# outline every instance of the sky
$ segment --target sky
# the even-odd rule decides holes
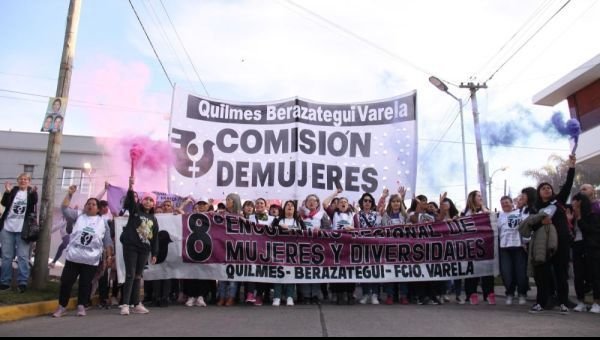
[[[89,0],[83,1],[64,133],[68,134],[107,137],[145,135],[167,141],[173,82],[199,95],[239,102],[264,102],[297,96],[323,102],[359,102],[387,98],[417,90],[419,138],[417,191],[437,200],[439,194],[446,191],[460,205],[465,203],[459,110],[457,101],[429,84],[428,77],[434,75],[447,82],[451,93],[463,99],[467,148],[468,190],[477,190],[477,164],[472,113],[468,90],[454,86],[464,82],[486,82],[488,88],[477,92],[477,98],[483,127],[513,126],[515,135],[508,145],[492,146],[489,136],[483,131],[484,157],[489,163],[490,172],[509,166],[507,171],[497,172],[493,179],[493,203],[503,194],[505,179],[513,195],[534,182],[523,175],[524,170],[542,167],[552,153],[567,156],[569,145],[566,139],[534,128],[532,122],[546,123],[555,111],[569,112],[565,102],[553,108],[533,105],[533,95],[600,53],[600,40],[592,38],[600,31],[600,0],[459,0],[455,1],[423,0],[316,1],[312,0],[131,0],[168,74],[167,78],[128,0]],[[5,0],[0,2],[0,33],[3,37],[0,59],[0,130],[39,132],[49,96],[55,94],[69,0]]]

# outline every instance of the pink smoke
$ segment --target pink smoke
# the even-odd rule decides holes
[[[94,167],[96,171],[94,187],[99,188],[106,181],[116,186],[127,187],[131,169],[131,148],[136,141],[144,153],[136,163],[136,190],[145,191],[156,190],[166,192],[168,187],[168,169],[172,159],[167,141],[170,115],[171,90],[168,84],[159,93],[151,87],[153,79],[161,75],[154,74],[146,64],[138,61],[124,62],[108,56],[96,56],[77,68],[73,75],[72,87],[69,103],[69,122],[80,125],[92,136],[96,137],[96,143],[104,149],[103,165]]]
[[[134,161],[134,167],[136,171],[148,172],[152,174],[159,174],[173,164],[175,159],[169,144],[165,142],[153,140],[145,136],[135,136],[124,138],[119,140],[118,149],[122,156],[122,161],[126,162],[130,160]]]

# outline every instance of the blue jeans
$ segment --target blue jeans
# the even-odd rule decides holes
[[[238,292],[239,282],[227,281],[219,281],[218,286],[218,295],[220,299],[222,299],[235,298]]]
[[[520,296],[526,296],[528,287],[527,266],[527,254],[522,247],[511,247],[509,248],[500,248],[500,265],[501,273],[506,290],[507,296],[514,296],[516,287]]]
[[[2,263],[0,279],[0,285],[12,286],[12,273],[13,275],[12,263],[15,256],[15,247],[18,263],[19,273],[17,279],[18,285],[27,285],[30,272],[29,264],[30,246],[31,245],[21,239],[21,233],[8,232],[4,228],[0,233],[0,241],[2,244]]]

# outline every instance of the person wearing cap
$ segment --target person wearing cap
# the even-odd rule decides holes
[[[140,283],[144,267],[150,254],[151,256],[150,264],[155,264],[157,259],[158,249],[158,235],[159,229],[158,222],[154,214],[154,210],[156,203],[156,195],[150,192],[143,194],[141,204],[136,204],[133,187],[135,182],[133,176],[129,182],[129,188],[125,204],[126,208],[130,213],[128,221],[120,237],[120,241],[123,246],[123,254],[126,270],[126,276],[125,283],[123,287],[123,301],[121,307],[121,315],[130,315],[129,305],[134,305],[133,313],[140,314],[146,314],[150,312],[140,303]]]

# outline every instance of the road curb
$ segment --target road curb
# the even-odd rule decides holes
[[[15,321],[27,318],[40,316],[49,315],[55,311],[58,305],[58,300],[46,301],[33,303],[0,307],[0,322],[4,322]],[[69,310],[77,308],[77,298],[71,298],[67,307]]]

